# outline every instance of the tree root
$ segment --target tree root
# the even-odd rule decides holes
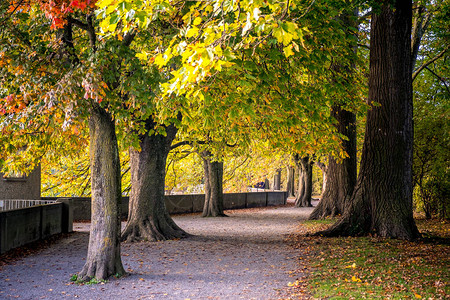
[[[158,222],[158,225],[151,221],[147,217],[144,221],[128,223],[121,235],[121,242],[128,242],[151,241],[153,242],[184,238],[190,236],[190,235],[180,228],[173,222],[169,222],[163,219],[162,222]]]

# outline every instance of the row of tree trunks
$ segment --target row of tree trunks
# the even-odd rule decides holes
[[[412,143],[413,139],[412,108],[411,30],[412,6],[411,0],[399,0],[392,4],[384,4],[375,8],[371,24],[369,94],[369,103],[380,103],[367,113],[366,131],[358,180],[352,195],[345,205],[343,217],[328,230],[320,233],[327,236],[346,235],[376,234],[383,237],[413,239],[419,235],[412,213]],[[121,196],[120,167],[114,121],[104,109],[94,103],[89,124],[91,139],[90,147],[92,199],[92,222],[86,263],[79,274],[81,280],[92,278],[104,279],[112,275],[125,273],[120,257],[120,202]],[[132,180],[136,180],[130,201],[130,218],[122,238],[128,240],[159,240],[186,236],[185,232],[176,225],[167,213],[164,202],[165,162],[177,129],[168,127],[167,136],[141,136],[141,152],[131,152],[132,169]],[[305,157],[299,160],[301,166],[300,187],[295,206],[311,206],[312,180],[312,161]],[[222,194],[222,184],[210,183],[214,178],[221,182],[224,167],[210,162],[205,164],[211,176],[207,176],[209,184],[207,194]],[[325,198],[346,199],[350,193],[348,189],[339,191],[337,198],[324,194]],[[223,214],[217,204],[212,205],[205,202],[205,210],[215,207],[210,213],[218,215]],[[332,170],[335,162],[330,161],[327,172],[331,175],[340,173]],[[329,181],[329,185],[338,179]]]
[[[312,171],[313,161],[308,158],[310,157],[304,157],[300,158],[296,155],[295,159],[298,171],[299,177],[298,187],[298,191],[294,205],[297,207],[312,207],[311,201],[312,195]]]
[[[204,151],[201,155],[203,161],[204,171],[204,178],[205,199],[202,217],[224,217],[226,216],[223,209],[223,162],[212,161],[211,157],[211,153],[208,151]]]
[[[371,108],[367,115],[366,130],[359,175],[353,194],[345,208],[343,217],[328,230],[318,233],[327,236],[375,234],[382,237],[398,238],[411,240],[420,236],[413,218],[412,201],[412,144],[413,140],[412,107],[411,33],[412,7],[412,0],[398,0],[394,4],[388,3],[373,8],[374,13],[372,17],[370,39],[369,104],[376,102],[380,104]]]
[[[188,234],[175,224],[167,211],[164,198],[165,190],[165,176],[166,160],[177,131],[174,125],[166,126],[166,135],[150,135],[146,134],[139,136],[141,150],[130,149],[131,180],[132,184],[130,196],[128,221],[122,235],[122,241],[132,242],[144,240],[151,241],[159,241],[184,237]],[[152,119],[146,120],[146,129],[148,131],[154,128],[155,124]]]

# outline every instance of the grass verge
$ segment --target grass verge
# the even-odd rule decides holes
[[[303,258],[299,260],[299,268],[294,272],[298,279],[288,284],[289,299],[442,299],[450,299],[449,269],[450,239],[450,222],[443,222],[435,220],[417,220],[417,224],[424,238],[415,242],[367,237],[352,238],[347,237],[336,238],[310,237],[306,235],[325,229],[335,221],[330,219],[318,221],[305,221],[298,227],[298,234],[288,237],[293,246]],[[300,275],[306,270],[310,270],[305,277]]]

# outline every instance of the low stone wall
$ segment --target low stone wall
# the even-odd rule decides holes
[[[56,234],[63,232],[72,232],[71,207],[69,207],[70,200],[66,201],[59,201],[54,203],[0,212],[0,254],[9,250],[40,239],[44,239]]]
[[[282,205],[286,203],[286,192],[280,191],[267,191],[263,192],[239,193],[224,193],[224,209],[235,209],[259,207]],[[203,194],[187,194],[183,195],[165,195],[165,202],[167,209],[170,214],[190,213],[202,212],[205,195]],[[86,220],[90,220],[91,216],[91,199],[84,197],[75,197],[70,198],[73,202],[73,220],[77,221]],[[129,197],[123,197],[121,205],[122,217],[126,218],[128,214],[128,209]],[[51,200],[57,198],[41,198],[44,200]]]

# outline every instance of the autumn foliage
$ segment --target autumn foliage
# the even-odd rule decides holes
[[[12,13],[18,10],[23,10],[28,11],[32,5],[38,5],[43,12],[45,13],[46,17],[52,21],[52,29],[62,28],[66,22],[64,17],[68,14],[77,11],[81,11],[86,13],[95,7],[96,0],[55,0],[51,1],[41,0],[35,0],[27,1],[18,0],[14,1],[11,1],[9,11]]]

